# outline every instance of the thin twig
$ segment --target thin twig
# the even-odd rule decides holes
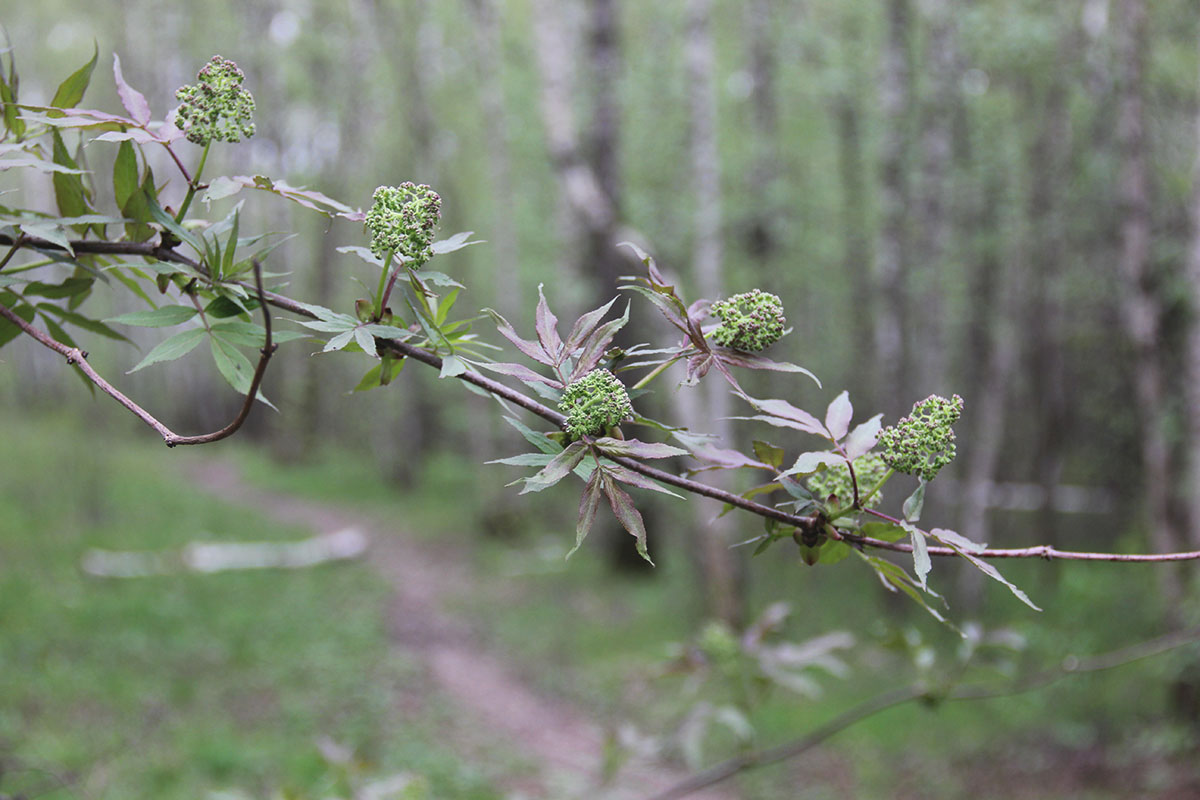
[[[1066,656],[1058,667],[1037,673],[1009,686],[965,685],[940,694],[919,683],[890,690],[867,700],[796,740],[774,747],[737,756],[698,773],[653,796],[647,800],[677,800],[726,780],[743,771],[791,759],[806,753],[843,730],[867,718],[899,705],[923,698],[932,701],[983,700],[1012,696],[1039,689],[1071,675],[1101,671],[1118,667],[1200,641],[1200,626],[1174,632],[1118,650],[1084,659],[1073,656]]]
[[[12,243],[10,249],[0,262],[0,271],[2,271],[21,248],[22,244],[25,239],[25,235],[23,233],[18,235]]]
[[[99,375],[88,362],[86,352],[62,343],[28,323],[5,305],[0,305],[0,315],[15,325],[44,346],[64,356],[68,364],[76,367],[99,388],[157,432],[167,446],[208,444],[229,437],[239,429],[249,414],[268,363],[277,346],[272,341],[271,322],[263,289],[260,266],[256,260],[254,266],[256,282],[265,320],[265,343],[246,398],[238,414],[230,424],[215,432],[194,436],[182,436],[175,433],[155,417]]]
[[[816,517],[798,515],[748,500],[736,494],[673,474],[625,457],[608,455],[611,460],[643,475],[691,493],[719,500],[742,510],[804,529],[815,525]],[[971,553],[975,557],[987,559],[1014,558],[1141,563],[1200,560],[1200,551],[1153,554],[1125,554],[1058,550],[1048,544],[1022,548],[991,548]],[[154,243],[71,241],[75,252],[140,256],[183,265],[203,274],[207,272],[203,265],[169,247]],[[565,421],[565,416],[527,396],[483,375],[469,371],[455,377],[475,385],[536,415],[561,428]],[[443,360],[435,354],[399,340],[378,339],[379,347],[439,369]],[[849,544],[900,553],[912,553],[912,544],[890,542],[839,530],[840,537]],[[268,305],[314,320],[316,315],[289,297],[262,290],[260,296]],[[30,237],[19,246],[39,250],[66,251],[61,245]],[[958,552],[948,547],[928,546],[928,555],[942,557],[960,557]],[[0,234],[0,245],[12,245],[16,243],[13,237]],[[230,282],[248,289],[256,288],[241,282]]]

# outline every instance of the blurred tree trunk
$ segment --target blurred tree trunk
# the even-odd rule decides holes
[[[502,34],[496,0],[470,0],[469,5],[476,23],[476,61],[483,120],[489,135],[485,137],[487,145],[487,158],[492,187],[493,226],[487,238],[491,241],[495,254],[491,262],[492,288],[494,307],[512,321],[521,309],[516,299],[525,295],[520,288],[515,191],[513,187],[509,131],[503,85]]]
[[[521,287],[517,236],[516,195],[513,184],[510,133],[503,87],[502,30],[496,0],[469,0],[468,4],[475,23],[476,63],[482,117],[487,130],[487,159],[491,182],[492,227],[486,238],[492,242],[495,255],[490,264],[492,304],[504,317],[515,322],[522,311],[517,299],[526,296]],[[500,450],[516,445],[519,435],[508,425],[489,426],[471,441],[480,443],[483,452],[479,463],[498,457]],[[486,514],[510,517],[514,501],[512,493],[497,487],[491,487]],[[472,394],[467,399],[473,415],[490,414],[489,400]],[[490,520],[484,520],[484,529],[494,529]]]
[[[711,24],[711,0],[688,0],[686,16],[685,54],[689,88],[692,190],[695,203],[692,266],[696,291],[705,298],[716,299],[723,295],[723,249],[720,168],[717,134],[717,89],[715,83],[715,58]],[[697,558],[708,613],[737,627],[744,621],[739,560],[730,548],[735,527],[732,516],[718,517],[723,504],[703,498],[694,498],[690,503],[697,540],[690,550]],[[694,388],[683,388],[677,395],[682,421],[689,430],[716,434],[720,446],[730,447],[731,433],[728,418],[731,414],[727,386],[715,375]],[[709,482],[726,489],[727,482],[718,476]]]
[[[1070,419],[1063,344],[1065,307],[1063,278],[1067,256],[1066,235],[1060,188],[1063,182],[1064,166],[1070,147],[1065,86],[1058,77],[1050,76],[1051,85],[1029,107],[1040,109],[1037,131],[1028,159],[1030,193],[1027,222],[1030,234],[1029,258],[1032,284],[1025,331],[1028,370],[1036,411],[1037,446],[1034,453],[1033,474],[1043,493],[1043,502],[1038,514],[1038,541],[1055,542],[1054,493],[1060,479],[1070,433]]]
[[[909,358],[905,344],[906,319],[907,241],[909,220],[910,191],[906,168],[909,151],[908,119],[911,99],[909,42],[911,9],[910,0],[887,0],[887,31],[879,89],[883,131],[881,146],[881,195],[882,225],[875,254],[874,293],[875,373],[877,381],[875,405],[889,416],[896,416],[907,410]]]
[[[1189,540],[1192,548],[1200,550],[1200,113],[1197,113],[1195,139],[1197,158],[1193,173],[1193,184],[1191,204],[1191,238],[1187,266],[1187,284],[1190,294],[1190,312],[1186,340],[1185,369],[1185,388],[1187,437],[1188,481],[1185,485],[1185,496],[1188,506]]]
[[[777,145],[778,109],[775,98],[777,66],[774,23],[776,0],[750,0],[745,9],[751,85],[750,92],[750,139],[753,155],[749,178],[752,214],[745,222],[746,251],[760,262],[767,263],[778,248],[778,229],[782,221],[778,201],[779,154]]]
[[[867,95],[860,48],[864,45],[861,21],[857,14],[844,11],[841,33],[844,44],[840,66],[847,79],[831,102],[837,134],[837,154],[841,193],[842,263],[845,274],[849,276],[851,285],[847,318],[856,318],[862,327],[856,338],[859,342],[853,354],[858,363],[871,363],[870,347],[875,341],[875,320],[873,314],[859,315],[862,298],[871,291],[871,252],[867,198],[867,178],[864,154],[863,117],[860,104]],[[856,370],[846,378],[852,398],[870,388],[869,377]]]
[[[1122,286],[1119,300],[1122,323],[1135,355],[1133,380],[1137,405],[1147,520],[1152,547],[1163,552],[1176,549],[1179,541],[1170,511],[1171,470],[1169,445],[1164,425],[1165,408],[1163,363],[1160,348],[1162,307],[1154,286],[1150,261],[1151,213],[1144,103],[1145,67],[1148,31],[1147,10],[1143,0],[1120,0],[1117,42],[1118,106],[1117,131],[1120,165],[1117,191],[1120,209],[1118,270]],[[1180,593],[1179,569],[1173,564],[1162,564],[1157,572],[1165,603],[1173,616],[1177,616]]]
[[[914,353],[915,383],[921,395],[934,392],[947,394],[947,367],[942,279],[952,232],[949,204],[953,155],[953,130],[956,108],[960,102],[960,60],[953,0],[928,0],[920,5],[927,26],[925,71],[929,79],[920,135],[921,173],[916,199],[915,246],[913,256],[915,287],[910,319],[920,321],[909,333],[909,345]]]

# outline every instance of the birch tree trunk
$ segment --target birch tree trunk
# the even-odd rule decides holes
[[[693,197],[695,202],[692,266],[694,284],[701,297],[718,299],[723,293],[722,261],[723,257],[722,218],[718,147],[714,48],[711,27],[711,0],[688,0],[685,54],[689,84],[690,148]],[[743,621],[739,568],[734,552],[730,550],[734,528],[731,516],[719,517],[721,503],[697,497],[690,504],[699,547],[692,551],[698,556],[704,594],[710,614],[738,627]],[[720,380],[709,380],[692,389],[683,388],[677,396],[684,425],[692,430],[712,433],[719,437],[721,446],[729,446],[731,436],[728,418],[731,414],[728,391]],[[715,482],[725,488],[724,481],[718,478]]]
[[[1144,104],[1144,68],[1147,50],[1147,10],[1143,0],[1120,0],[1116,68],[1119,76],[1117,134],[1120,162],[1119,183],[1117,189],[1120,210],[1118,270],[1122,286],[1119,311],[1126,334],[1135,351],[1134,386],[1139,417],[1145,503],[1150,539],[1155,549],[1164,552],[1176,549],[1179,540],[1170,513],[1170,490],[1172,478],[1169,443],[1164,428],[1164,379],[1160,348],[1162,307],[1152,284],[1150,269],[1151,214]],[[1169,609],[1176,609],[1180,594],[1179,570],[1173,565],[1163,564],[1158,572],[1164,599]]]
[[[494,252],[490,267],[494,307],[509,320],[513,319],[519,309],[517,299],[525,296],[520,284],[515,194],[512,177],[510,136],[502,81],[503,63],[501,58],[502,34],[496,0],[470,0],[469,6],[476,23],[476,63],[483,120],[489,135],[485,137],[492,198],[492,229],[487,238],[491,241]]]

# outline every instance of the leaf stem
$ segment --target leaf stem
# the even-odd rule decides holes
[[[391,266],[395,251],[394,249],[386,252],[383,261],[383,265],[379,282],[376,294],[376,305],[374,317],[377,321],[382,318],[386,295],[392,284],[388,283],[388,277],[392,272]],[[392,283],[394,283],[395,278],[393,273]]]
[[[630,390],[641,389],[672,365],[684,356],[680,355],[671,358],[661,364],[637,382]]]
[[[187,193],[179,211],[176,217],[176,222],[182,223],[193,199],[199,184],[200,176],[205,166],[211,146],[211,140],[204,146],[199,163],[194,174],[189,182]]]

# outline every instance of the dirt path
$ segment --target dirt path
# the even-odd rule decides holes
[[[614,784],[598,787],[603,740],[602,731],[581,709],[534,691],[515,676],[515,671],[498,655],[473,635],[468,621],[444,611],[443,602],[455,588],[471,584],[470,568],[450,550],[416,541],[390,528],[385,535],[378,520],[343,508],[247,486],[230,465],[213,461],[192,474],[199,487],[228,501],[254,507],[281,522],[306,526],[321,534],[354,526],[371,537],[368,559],[394,589],[389,617],[392,636],[408,657],[419,659],[436,685],[459,707],[460,712],[491,740],[500,742],[541,766],[540,773],[516,777],[505,785],[518,797],[591,800],[638,800],[652,795],[685,778],[683,771],[658,763],[634,763],[623,768]],[[736,800],[732,790],[723,787],[691,795],[698,800]]]

